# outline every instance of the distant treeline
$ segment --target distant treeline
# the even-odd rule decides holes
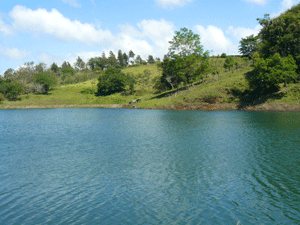
[[[128,54],[119,50],[117,56],[111,50],[107,58],[104,52],[98,57],[94,57],[85,62],[78,56],[76,62],[72,65],[65,60],[60,67],[54,61],[49,67],[44,63],[35,64],[34,62],[28,62],[16,69],[9,68],[4,73],[2,79],[0,76],[0,101],[6,99],[15,100],[19,95],[24,93],[27,94],[33,93],[40,94],[47,94],[50,89],[55,86],[77,83],[86,81],[91,79],[98,78],[102,71],[111,68],[121,69],[127,67],[134,67],[142,65],[153,64],[160,61],[159,57],[154,58],[151,54],[145,61],[140,55],[136,55],[131,49]]]

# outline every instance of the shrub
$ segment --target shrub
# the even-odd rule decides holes
[[[208,93],[210,94],[205,95],[202,99],[204,102],[212,104],[215,103],[219,96],[217,94],[213,93]]]
[[[5,99],[4,95],[1,93],[0,94],[0,101],[4,101]]]
[[[121,72],[121,70],[116,68],[110,68],[106,70],[105,70],[103,74],[99,76],[97,85],[98,89],[97,95],[105,96],[124,91],[126,90],[126,85],[129,85],[129,89],[133,92],[134,84],[134,79],[128,76]]]

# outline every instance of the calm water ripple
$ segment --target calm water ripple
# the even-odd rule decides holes
[[[241,224],[300,224],[300,113],[228,112],[206,112],[109,109],[37,109],[35,110],[0,110],[0,224],[237,224],[239,220]]]

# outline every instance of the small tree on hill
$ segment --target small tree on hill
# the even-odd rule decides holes
[[[252,58],[252,54],[258,49],[257,47],[257,43],[258,37],[253,35],[251,35],[249,36],[241,39],[239,47],[239,52],[245,57]]]
[[[229,69],[230,72],[230,70],[235,64],[235,62],[232,56],[227,56],[229,57],[226,57],[224,64],[224,68],[227,69]]]
[[[43,87],[44,93],[47,94],[48,94],[49,89],[54,85],[56,84],[56,80],[55,78],[51,76],[46,73],[39,73],[35,75],[35,82],[41,84]]]
[[[6,98],[10,100],[16,99],[18,96],[19,95],[23,92],[23,88],[22,84],[16,82],[12,82],[8,80],[6,80],[0,79],[0,94],[1,92],[4,96]]]
[[[98,81],[98,85],[97,83],[98,90],[97,94],[101,96],[104,96],[124,91],[126,87],[126,85],[130,85],[131,79],[123,73],[122,73],[120,69],[114,68],[107,68],[109,69],[105,70],[103,74],[99,76]]]

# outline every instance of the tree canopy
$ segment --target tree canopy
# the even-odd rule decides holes
[[[164,58],[163,62],[159,63],[158,65],[162,70],[162,74],[161,83],[166,85],[173,89],[173,88],[178,87],[181,82],[189,84],[193,81],[195,81],[197,77],[201,77],[201,73],[207,68],[208,64],[208,52],[203,52],[203,48],[200,42],[200,36],[194,33],[186,28],[181,28],[180,31],[176,31],[172,41],[169,42],[170,44],[168,55]],[[163,87],[162,85],[158,85],[156,86]]]
[[[283,57],[290,55],[295,59],[298,66],[298,71],[299,73],[300,59],[300,4],[294,6],[290,9],[276,18],[270,19],[270,15],[265,14],[263,19],[257,19],[260,24],[262,28],[259,33],[260,42],[259,45],[259,51],[264,58],[268,58],[277,53],[278,53]]]
[[[258,36],[251,35],[249,36],[241,39],[239,47],[239,53],[240,53],[245,57],[251,58],[253,53],[256,51],[257,51],[257,44]]]
[[[292,56],[290,55],[286,57],[281,57],[279,53],[277,53],[270,57],[265,59],[258,54],[260,53],[255,53],[254,56],[255,61],[254,65],[254,69],[248,78],[249,84],[252,89],[264,93],[270,93],[275,92],[279,90],[279,84],[284,82],[285,84],[292,81],[296,78],[297,74],[296,72],[297,66]]]
[[[180,29],[180,31],[175,31],[175,37],[174,35],[172,41],[169,41],[170,46],[168,55],[172,58],[173,57],[177,54],[181,57],[188,56],[192,54],[199,54],[199,55],[203,54],[203,47],[200,43],[200,35],[196,34],[194,34],[192,30],[189,30],[185,27]]]
[[[133,89],[134,80],[129,77],[123,73],[122,73],[120,69],[116,68],[109,68],[105,70],[103,74],[99,76],[98,81],[98,85],[97,83],[98,90],[97,94],[101,96],[104,96],[124,91],[126,87],[126,85],[132,86]]]

